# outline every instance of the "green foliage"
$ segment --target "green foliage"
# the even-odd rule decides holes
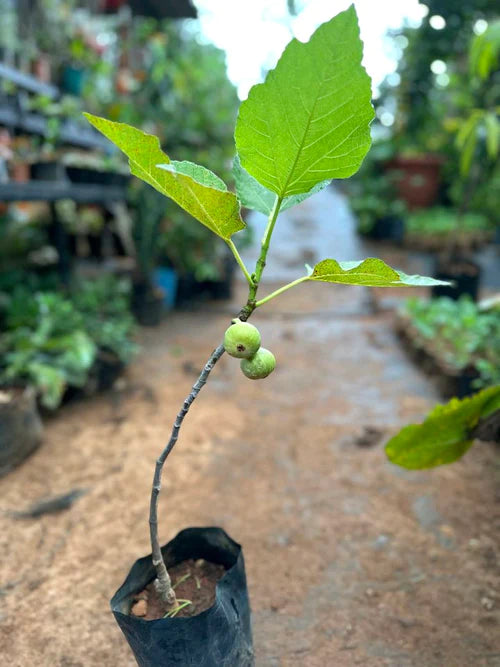
[[[469,297],[462,297],[458,302],[444,297],[426,302],[418,299],[409,299],[406,303],[403,311],[423,341],[427,341],[438,358],[451,367],[459,371],[469,368],[477,371],[479,376],[476,387],[486,387],[500,383],[500,310],[498,305],[483,311]]]
[[[124,363],[129,363],[137,350],[137,345],[131,340],[135,327],[135,323],[129,307],[130,299],[130,286],[128,281],[118,279],[113,276],[105,276],[89,281],[85,281],[70,296],[75,309],[83,316],[83,324],[85,331],[91,338],[100,350],[110,351]]]
[[[203,167],[189,163],[172,163],[167,155],[162,152],[157,138],[125,124],[112,122],[89,114],[85,114],[89,122],[120,148],[128,156],[131,172],[166,196],[172,199],[187,212],[224,240],[228,240],[231,235],[245,227],[239,213],[239,204],[236,196],[228,191],[222,181],[211,172]],[[181,165],[180,171],[175,167]]]
[[[34,385],[41,397],[42,404],[49,408],[54,408],[59,405],[66,386],[70,385],[80,387],[84,385],[97,351],[96,346],[83,329],[83,319],[68,300],[55,293],[42,293],[31,296],[21,288],[12,300],[6,318],[7,330],[0,338],[0,383],[6,384],[29,383]]]
[[[21,287],[16,290],[7,305],[5,318],[6,330],[0,337],[0,384],[33,384],[40,396],[42,404],[51,409],[58,407],[67,386],[82,387],[86,382],[99,350],[111,351],[123,362],[129,362],[137,347],[131,341],[133,321],[128,309],[128,288],[111,276],[101,279],[84,283],[69,297],[53,292],[39,292],[34,294]]]
[[[247,100],[240,107],[235,134],[236,146],[242,165],[256,180],[281,198],[310,191],[312,187],[327,179],[348,177],[357,171],[370,146],[369,125],[374,116],[371,100],[370,80],[361,64],[362,48],[355,8],[347,9],[319,27],[307,44],[294,39],[288,44],[275,69],[268,73],[265,83],[252,87]]]
[[[338,262],[332,259],[323,260],[315,266],[308,280],[345,284],[379,287],[429,286],[448,283],[431,278],[415,275],[411,276],[392,268],[377,258],[369,258],[362,261],[348,262]]]
[[[253,276],[246,270],[233,244],[229,245],[250,285],[249,303],[255,308],[257,289],[272,233],[283,198],[286,207],[294,204],[325,185],[325,179],[349,176],[357,170],[370,145],[369,124],[373,117],[370,79],[361,65],[362,49],[355,9],[351,7],[318,28],[309,42],[304,44],[294,40],[287,46],[275,70],[269,73],[265,83],[254,86],[240,108],[235,135],[238,154],[234,165],[238,192],[246,204],[270,214],[260,260]],[[175,201],[208,228],[228,243],[234,233],[245,227],[238,214],[239,201],[212,172],[189,161],[173,162],[161,151],[158,139],[132,127],[86,114],[87,119],[128,156],[132,173]],[[310,280],[372,286],[417,286],[447,284],[430,278],[408,275],[390,268],[380,260],[371,258],[360,262],[337,262],[331,258],[317,265],[311,275],[294,283]],[[263,303],[274,297],[274,293],[258,303]],[[269,191],[275,194],[272,205]]]
[[[235,182],[237,195],[243,206],[260,212],[268,216],[273,209],[276,198],[276,194],[272,192],[262,185],[249,174],[242,166],[238,155],[234,158],[233,169],[233,175]],[[298,204],[326,187],[331,182],[327,180],[319,183],[306,193],[286,197],[282,202],[280,208],[281,212]]]
[[[385,450],[388,458],[391,462],[408,469],[423,469],[453,462],[460,458],[469,448],[473,442],[472,432],[481,419],[500,409],[500,386],[495,386],[484,390],[473,396],[461,400],[454,398],[446,405],[438,405],[431,411],[422,424],[412,424],[405,427],[387,443]]]
[[[486,30],[481,34],[474,37],[470,45],[469,58],[469,68],[471,76],[477,76],[485,81],[498,66],[500,54],[500,20],[496,20],[489,24]]]
[[[459,212],[453,209],[436,207],[434,208],[424,209],[412,212],[407,216],[406,225],[407,231],[419,235],[441,235],[445,236],[455,231],[459,230],[463,233],[474,232],[484,232],[491,231],[492,226],[488,219],[483,215],[474,212],[466,213],[461,216]]]

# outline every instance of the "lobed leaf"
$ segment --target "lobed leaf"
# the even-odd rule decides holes
[[[214,174],[207,169],[189,162],[171,162],[168,156],[161,150],[158,138],[125,124],[114,122],[87,113],[84,114],[91,124],[101,132],[127,155],[132,173],[175,201],[178,205],[220,237],[227,241],[234,233],[243,229],[245,225],[240,216],[238,198],[232,193],[228,192],[223,182]]]
[[[275,69],[270,71],[264,83],[256,85],[251,89],[247,100],[241,104],[236,126],[235,139],[242,166],[262,185],[282,198],[307,192],[320,182],[334,178],[347,178],[357,171],[371,144],[369,126],[374,116],[371,100],[370,78],[361,64],[363,46],[360,39],[356,11],[353,6],[319,27],[306,44],[293,39],[285,49]]]
[[[316,265],[308,279],[318,281],[343,284],[360,285],[374,287],[428,286],[439,285],[448,285],[449,283],[428,277],[416,275],[408,275],[401,271],[394,269],[378,258],[369,258],[361,261],[347,262],[339,262],[333,259],[326,259]]]
[[[270,214],[274,206],[277,195],[269,190],[250,175],[242,166],[238,154],[234,159],[232,172],[235,182],[237,195],[242,205],[250,209],[258,211],[266,215]],[[280,212],[290,208],[296,205],[325,188],[330,183],[330,179],[319,183],[307,192],[298,195],[294,195],[284,198],[280,207]]]
[[[473,396],[460,400],[454,397],[447,405],[438,405],[430,413],[422,424],[412,424],[405,427],[387,443],[385,450],[388,458],[391,462],[407,469],[424,469],[452,462],[460,458],[469,448],[473,442],[472,432],[481,419],[500,409],[500,385],[483,390]]]

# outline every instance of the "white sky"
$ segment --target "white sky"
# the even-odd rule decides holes
[[[292,35],[305,42],[319,25],[350,5],[352,0],[304,0],[305,9],[288,24],[287,0],[195,0],[203,33],[207,40],[226,51],[229,78],[237,85],[240,97],[244,98],[252,85],[262,80],[262,69],[272,68]],[[427,12],[427,8],[419,4],[418,0],[356,0],[355,4],[359,17],[361,36],[364,42],[364,64],[373,81],[374,92],[385,76],[396,69],[396,53],[390,51],[390,43],[383,38],[388,29],[400,27],[406,21],[416,26]]]

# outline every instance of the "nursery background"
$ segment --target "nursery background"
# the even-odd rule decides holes
[[[267,263],[264,285],[268,294],[326,256],[347,261],[377,256],[407,273],[433,276],[452,284],[412,290],[302,284],[256,314],[255,322],[277,357],[277,371],[264,382],[248,382],[224,356],[211,377],[212,393],[200,396],[165,471],[159,526],[165,543],[184,525],[220,525],[244,545],[251,600],[257,665],[500,666],[500,582],[498,574],[498,445],[480,442],[455,464],[413,472],[388,463],[383,447],[406,423],[421,422],[434,405],[500,385],[500,14],[494,0],[391,0],[377,7],[369,0],[356,4],[376,115],[372,128],[373,145],[357,175],[337,181],[279,217]],[[147,515],[153,468],[179,406],[245,298],[245,284],[225,243],[148,185],[131,176],[125,156],[85,120],[83,111],[129,124],[157,136],[170,157],[207,166],[233,188],[234,127],[239,105],[252,85],[264,79],[291,36],[306,41],[317,26],[350,4],[342,1],[115,0],[0,0],[0,652],[10,665],[77,667],[136,664],[109,612],[109,598],[138,554],[149,553]],[[243,209],[247,228],[233,237],[246,264],[254,264],[267,221],[263,214]]]

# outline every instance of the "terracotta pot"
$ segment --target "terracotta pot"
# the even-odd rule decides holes
[[[439,155],[424,154],[410,157],[397,156],[386,165],[387,170],[394,173],[394,183],[399,197],[404,200],[409,209],[423,208],[431,206],[436,202],[438,196],[440,183],[440,170],[445,158]]]
[[[11,167],[11,176],[13,181],[18,182],[26,182],[30,180],[31,176],[31,165],[27,163],[13,163]]]
[[[32,73],[37,79],[45,83],[50,83],[52,79],[52,73],[51,62],[49,56],[45,54],[39,54],[36,59],[32,63],[32,68],[31,66]]]

